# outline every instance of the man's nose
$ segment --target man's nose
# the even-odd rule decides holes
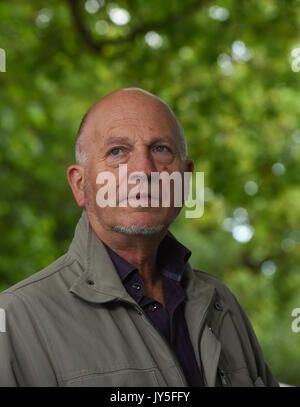
[[[144,151],[135,152],[137,153],[132,156],[132,159],[129,166],[130,173],[131,172],[144,172],[147,177],[151,177],[151,172],[156,172],[158,171],[155,164],[154,159],[151,155],[151,152],[142,150]]]

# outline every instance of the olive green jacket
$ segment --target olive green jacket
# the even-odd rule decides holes
[[[68,252],[46,268],[0,293],[0,306],[5,312],[5,332],[0,332],[0,386],[188,386],[177,358],[167,342],[133,298],[126,291],[101,241],[90,226],[85,209],[76,228],[75,235]],[[185,315],[196,358],[203,371],[207,386],[279,386],[266,365],[256,337],[247,317],[236,299],[227,287],[214,276],[195,270],[187,262],[182,281],[186,294]]]

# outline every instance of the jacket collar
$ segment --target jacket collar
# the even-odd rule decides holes
[[[83,273],[77,278],[71,287],[70,291],[85,300],[90,302],[99,303],[103,303],[119,299],[135,303],[135,302],[127,292],[121,281],[103,244],[92,228],[90,224],[85,210],[83,210],[81,217],[76,227],[74,237],[68,252],[70,256],[76,259],[83,269]]]
[[[83,210],[81,217],[76,227],[74,237],[69,249],[68,254],[79,262],[83,271],[70,288],[70,291],[82,298],[90,302],[104,303],[112,300],[121,299],[137,304],[127,292],[107,252],[103,243],[95,233],[90,224],[85,210]],[[188,261],[184,268],[182,283],[184,290],[185,288],[187,302],[192,301],[191,305],[193,308],[194,302],[198,303],[200,301],[204,307],[213,294],[213,287],[203,279],[197,279],[193,270]]]

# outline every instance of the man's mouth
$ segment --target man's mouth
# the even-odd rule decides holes
[[[136,200],[137,201],[142,202],[159,201],[159,198],[155,195],[151,195],[151,193],[142,193],[142,195],[139,191],[137,194],[130,194],[130,192],[127,194],[129,195],[124,197],[119,200],[119,204],[124,201],[128,201],[128,202]]]
[[[158,198],[156,196],[149,194],[143,194],[137,193],[136,195],[130,196],[130,194],[129,193],[128,200],[129,201],[136,199],[138,201],[149,201],[153,200],[154,201],[158,201]]]

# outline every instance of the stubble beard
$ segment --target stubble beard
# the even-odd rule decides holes
[[[109,229],[116,232],[128,235],[152,235],[161,233],[165,228],[165,224],[157,224],[159,225],[150,226],[144,225],[146,226],[138,226],[134,225],[128,226],[119,225],[109,226]]]

